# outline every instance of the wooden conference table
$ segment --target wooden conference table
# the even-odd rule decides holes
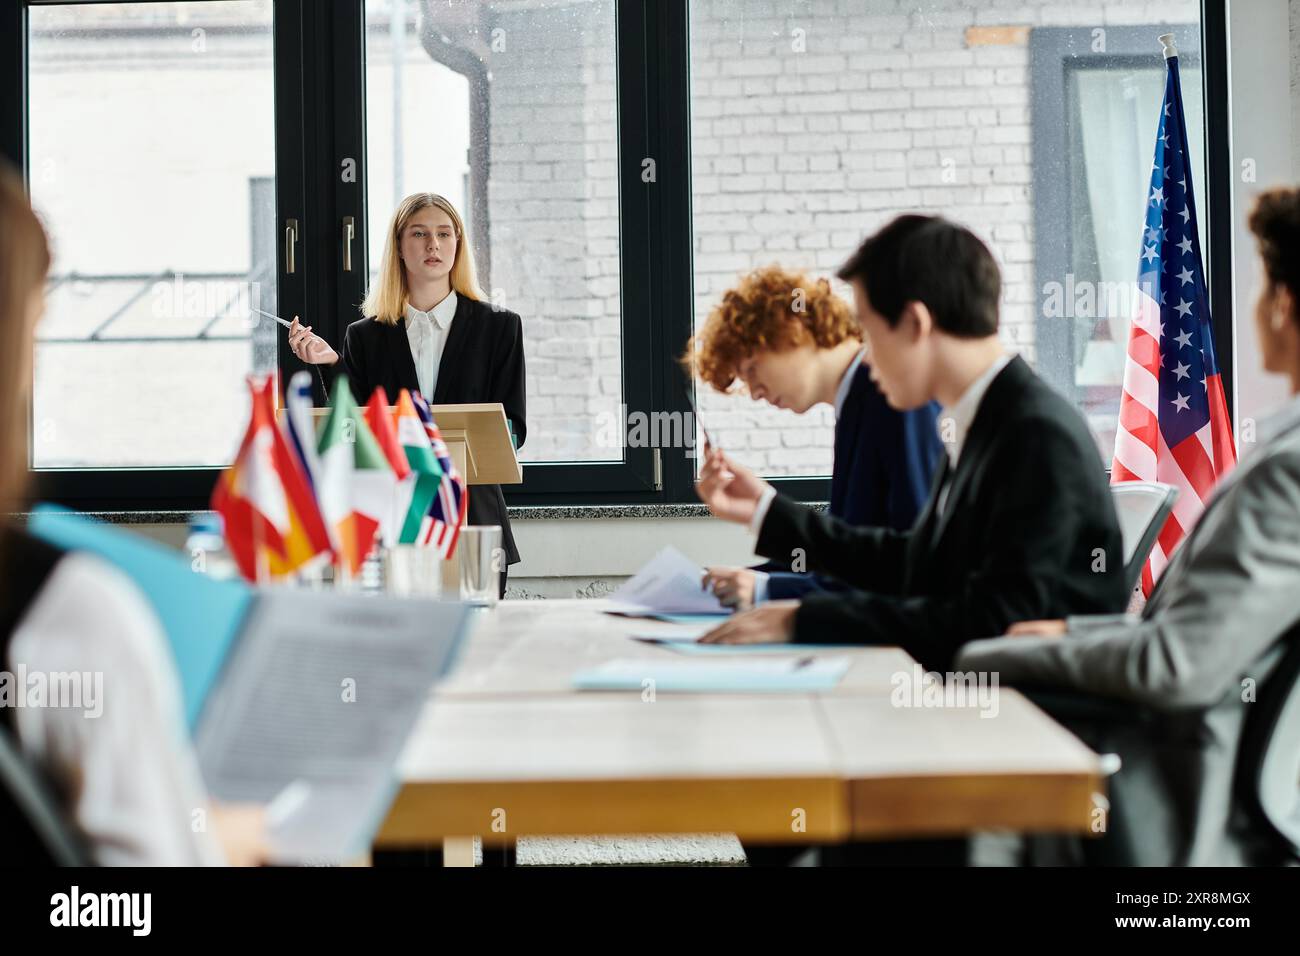
[[[981,717],[981,707],[900,707],[891,703],[895,674],[913,674],[914,661],[897,647],[810,652],[852,657],[850,670],[834,690],[819,693],[763,694],[659,694],[578,692],[569,686],[573,671],[616,658],[682,656],[669,648],[630,639],[629,634],[670,626],[602,614],[603,600],[506,601],[482,615],[454,671],[436,689],[408,744],[400,765],[401,788],[375,841],[380,850],[443,845],[446,864],[472,862],[472,838],[479,835],[486,846],[511,844],[521,835],[731,832],[754,843],[829,843],[858,839],[951,835],[996,827],[1025,832],[1087,832],[1096,796],[1105,790],[1099,757],[1017,692],[1000,687],[995,714]]]

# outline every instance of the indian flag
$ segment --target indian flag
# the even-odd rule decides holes
[[[391,511],[397,478],[356,403],[345,376],[338,377],[333,404],[318,443],[320,474],[317,495],[326,522],[333,531],[340,563],[355,575],[372,547],[382,522]]]
[[[432,522],[430,507],[438,494],[443,474],[427,433],[408,390],[404,389],[400,392],[394,411],[396,434],[415,482],[399,537],[399,543],[427,543],[427,536],[421,541],[421,529]]]

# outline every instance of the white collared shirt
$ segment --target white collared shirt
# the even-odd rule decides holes
[[[836,421],[840,419],[843,407],[853,383],[854,377],[862,362],[866,353],[865,346],[856,355],[844,373],[838,386],[834,401],[834,413]]]
[[[992,363],[989,368],[970,384],[958,400],[952,405],[942,409],[936,425],[951,467],[955,469],[971,426],[985,394],[993,381],[1011,360],[1013,355],[1004,354]]]
[[[988,388],[1013,357],[1011,354],[1003,354],[965,390],[959,399],[952,405],[942,409],[936,425],[949,462],[949,471],[937,503],[937,512],[942,514],[955,471],[971,427]]]
[[[30,674],[94,674],[95,707],[19,707],[12,710],[17,739],[22,751],[48,774],[66,801],[67,814],[85,838],[90,855],[97,865],[193,866],[225,863],[213,829],[192,826],[198,811],[207,812],[207,798],[184,720],[180,686],[165,634],[152,607],[123,572],[88,553],[70,552],[59,560],[11,636],[8,657],[0,666],[12,674],[20,664]]]
[[[453,290],[440,302],[427,312],[418,310],[408,303],[405,312],[408,340],[416,369],[420,390],[432,404],[441,359],[449,330],[457,308],[457,293]]]

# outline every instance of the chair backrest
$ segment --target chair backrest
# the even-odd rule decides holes
[[[1137,585],[1143,567],[1171,511],[1179,491],[1177,487],[1163,483],[1131,481],[1112,484],[1110,489],[1121,532],[1124,551],[1124,568],[1126,584],[1130,590]]]
[[[1294,859],[1300,859],[1300,627],[1298,623],[1283,640],[1285,650],[1281,659],[1258,692],[1255,702],[1249,705],[1238,754],[1239,785],[1244,789],[1242,796],[1275,836],[1286,854]]]
[[[40,773],[18,749],[9,730],[0,725],[0,864],[28,866],[40,865],[83,866],[91,863],[83,843],[68,823],[61,804]]]

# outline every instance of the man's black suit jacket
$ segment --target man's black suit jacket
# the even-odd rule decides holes
[[[460,295],[440,362],[432,405],[501,402],[515,433],[520,448],[526,439],[525,400],[525,365],[520,315]],[[405,317],[392,326],[367,317],[352,323],[346,329],[340,363],[359,402],[366,402],[377,386],[383,386],[391,403],[403,388],[419,392],[418,377],[408,339]],[[499,485],[474,485],[469,490],[468,524],[501,526],[508,563],[515,564],[520,560],[508,519],[505,501]]]
[[[1079,413],[1016,357],[990,383],[972,421],[941,514],[936,510],[940,491],[951,473],[946,454],[925,508],[910,531],[855,527],[777,496],[761,527],[756,550],[763,556],[785,560],[803,548],[808,570],[834,575],[859,590],[811,594],[803,599],[795,617],[794,640],[801,643],[839,643],[901,646],[928,669],[948,670],[959,646],[978,638],[1000,634],[1014,621],[1122,611],[1126,605],[1121,534],[1096,446]]]

